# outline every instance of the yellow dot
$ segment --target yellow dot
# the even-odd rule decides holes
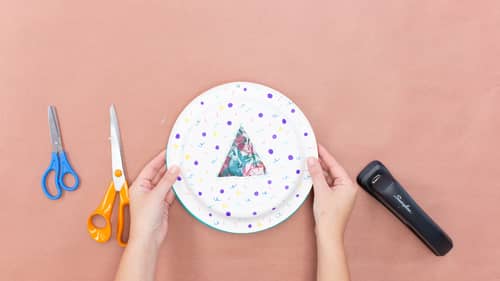
[[[218,132],[216,131],[214,131],[213,136],[216,137],[218,136]]]
[[[224,204],[221,205],[223,209],[227,209],[228,207],[228,205],[224,203]]]
[[[284,129],[281,127],[277,130],[280,132]]]
[[[174,144],[174,148],[177,149],[179,148],[179,145],[178,144]]]
[[[224,108],[225,107],[221,105],[220,107],[219,105],[219,109],[221,112]]]
[[[185,157],[186,160],[189,160],[190,159],[190,155],[188,154],[186,154]]]
[[[257,222],[257,226],[260,227],[262,226],[262,224],[259,220],[259,222]]]
[[[115,176],[117,177],[121,177],[122,175],[122,171],[118,169],[114,171]]]
[[[184,120],[186,123],[190,122],[190,119],[186,117]]]
[[[236,195],[239,196],[241,195],[241,193],[238,189],[238,191],[236,191]]]

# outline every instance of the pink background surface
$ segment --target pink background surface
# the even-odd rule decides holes
[[[239,80],[260,82],[282,91],[299,105],[311,121],[320,142],[333,152],[353,177],[372,159],[381,159],[422,206],[453,238],[456,247],[445,257],[436,257],[398,221],[362,190],[359,195],[346,235],[346,244],[353,280],[500,280],[499,164],[500,156],[500,4],[496,1],[192,1],[0,1],[0,176],[3,181],[0,202],[0,280],[111,280],[122,252],[115,240],[101,245],[90,239],[86,230],[87,217],[101,199],[110,179],[110,151],[108,141],[108,106],[115,102],[120,120],[128,177],[130,182],[146,162],[165,146],[170,129],[177,115],[191,99],[206,89],[224,82]],[[313,232],[312,203],[310,199],[290,220],[274,229],[254,235],[229,235],[207,228],[193,218],[177,203],[172,208],[169,237],[160,254],[157,280],[312,280],[315,275],[315,245]],[[57,106],[65,147],[82,180],[79,190],[53,202],[45,198],[40,188],[40,177],[49,162],[50,147],[47,122],[47,107],[50,103]]]

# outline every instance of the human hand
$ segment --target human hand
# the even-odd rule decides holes
[[[169,208],[175,199],[175,195],[171,188],[179,173],[179,168],[176,166],[172,166],[167,170],[165,158],[165,151],[163,151],[152,160],[145,166],[131,186],[129,191],[130,195],[130,213],[131,221],[129,243],[139,242],[152,247],[157,250],[165,238],[168,230],[168,214]]]
[[[336,239],[340,242],[343,241],[343,236],[346,225],[353,207],[356,195],[357,189],[345,170],[323,146],[319,144],[319,160],[313,157],[308,159],[308,169],[313,181],[314,197],[313,211],[316,224],[316,234],[319,240],[323,237],[332,237]]]

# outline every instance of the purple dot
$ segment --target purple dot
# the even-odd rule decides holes
[[[255,196],[258,196],[259,194],[258,190],[257,192],[256,190],[254,193]]]
[[[268,93],[267,96],[268,98],[272,98],[274,96],[270,93]]]
[[[202,136],[205,137],[206,136],[206,132],[202,132]]]
[[[219,145],[216,145],[215,148],[217,150],[219,150],[220,146],[219,148]]]
[[[283,118],[282,121],[283,124],[286,124],[287,123],[286,119]]]
[[[289,155],[288,158],[289,160],[293,160],[295,158],[291,155]]]
[[[220,189],[220,193],[223,194],[224,193],[224,189]]]
[[[248,224],[248,228],[251,228],[252,226],[252,224]]]
[[[274,133],[272,136],[273,139],[276,139],[277,137],[276,133],[275,135]]]
[[[269,154],[273,154],[274,153],[273,149],[269,149],[268,152]]]
[[[198,195],[201,196],[202,194],[202,192],[198,192]]]
[[[244,91],[247,91],[247,88],[243,88]]]
[[[308,133],[306,132],[304,132],[304,136],[308,136]]]
[[[207,214],[211,217],[212,217],[212,213]]]
[[[296,171],[296,174],[300,174],[300,170],[298,168]]]
[[[258,117],[262,118],[263,117],[263,113],[259,113],[258,116]]]
[[[204,105],[204,102],[202,101],[199,103],[202,105]]]
[[[228,103],[228,107],[230,108],[234,105],[232,103]]]
[[[268,184],[272,184],[272,180],[268,180],[267,182]]]
[[[231,216],[231,214],[228,210],[228,212],[226,212],[226,216]]]
[[[175,136],[176,139],[179,139],[180,138],[180,134],[177,133]]]
[[[296,197],[299,197],[299,194],[296,194]]]
[[[272,211],[276,210],[276,207],[274,207],[273,206]]]
[[[257,212],[254,211],[252,214],[253,216],[257,215]]]
[[[228,120],[230,121],[227,121],[227,125],[230,126],[232,125],[232,121]]]
[[[181,181],[182,179],[179,175],[177,178],[177,181]]]
[[[289,188],[289,186],[287,185],[284,187],[287,191]]]
[[[194,165],[198,165],[199,163],[196,159],[194,162]]]
[[[291,113],[295,113],[295,109],[292,108],[291,111]]]

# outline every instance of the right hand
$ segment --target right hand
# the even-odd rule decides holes
[[[316,224],[316,234],[318,238],[325,237],[331,237],[339,241],[343,241],[344,231],[354,205],[357,189],[353,182],[345,170],[325,148],[320,143],[318,148],[319,154],[319,159],[312,157],[308,159],[308,169],[313,181],[314,197],[313,211]]]

